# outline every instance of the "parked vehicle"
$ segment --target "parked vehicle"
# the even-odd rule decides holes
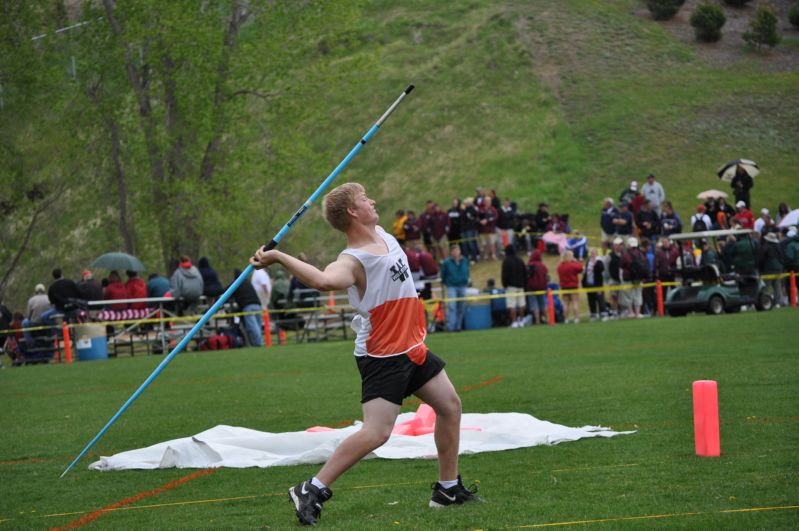
[[[721,263],[705,263],[701,254],[690,253],[690,257],[685,256],[686,242],[691,242],[690,250],[703,249],[703,243],[708,242],[711,249],[716,249],[719,239],[735,236],[736,238],[747,237],[752,245],[753,255],[756,255],[753,238],[756,232],[751,230],[731,229],[675,234],[668,237],[681,248],[681,258],[678,262],[676,276],[682,279],[682,285],[673,288],[668,292],[664,307],[670,316],[683,316],[692,311],[700,311],[716,315],[727,312],[732,313],[740,311],[743,306],[753,306],[759,311],[767,311],[772,309],[774,301],[756,269],[753,273],[742,274],[735,272],[724,272]],[[693,260],[698,255],[698,261]]]

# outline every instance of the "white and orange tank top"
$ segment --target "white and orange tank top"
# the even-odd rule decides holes
[[[348,288],[349,301],[356,313],[351,326],[356,333],[354,355],[360,356],[387,357],[405,355],[420,366],[425,361],[427,349],[424,343],[426,332],[424,307],[417,294],[405,254],[394,237],[386,233],[380,226],[375,227],[389,250],[386,255],[377,255],[349,247],[341,252],[356,258],[365,269],[366,287],[362,299],[356,285]]]

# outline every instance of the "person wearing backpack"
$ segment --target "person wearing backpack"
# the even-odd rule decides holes
[[[691,217],[690,221],[693,232],[702,232],[710,230],[712,225],[711,217],[706,214],[706,208],[704,204],[701,204],[696,207],[696,213]]]
[[[547,288],[548,278],[548,271],[547,266],[543,263],[540,251],[533,249],[530,254],[527,265],[527,272],[526,291],[528,292],[527,299],[527,304],[533,317],[533,324],[543,324],[542,313],[547,311],[547,298],[546,293],[528,293],[531,292],[545,292]]]
[[[640,312],[642,304],[642,290],[641,283],[645,282],[649,276],[649,262],[647,257],[642,253],[638,247],[638,239],[629,237],[626,251],[622,254],[620,262],[621,277],[622,283],[633,283],[632,287],[622,290],[620,296],[620,305],[622,309],[622,313],[630,318],[641,318],[642,316]]]

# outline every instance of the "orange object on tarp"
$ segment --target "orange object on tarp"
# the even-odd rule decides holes
[[[718,403],[717,382],[712,380],[693,381],[693,397],[695,440],[695,451],[698,456],[718,457],[720,453],[720,443],[719,424]]]

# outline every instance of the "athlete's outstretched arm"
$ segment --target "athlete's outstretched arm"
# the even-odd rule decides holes
[[[340,290],[346,289],[356,284],[358,272],[362,267],[356,259],[348,255],[341,254],[337,260],[328,265],[323,271],[314,266],[278,250],[272,250],[266,251],[260,248],[249,261],[257,270],[266,267],[277,262],[284,267],[304,284],[310,287],[321,291]]]

